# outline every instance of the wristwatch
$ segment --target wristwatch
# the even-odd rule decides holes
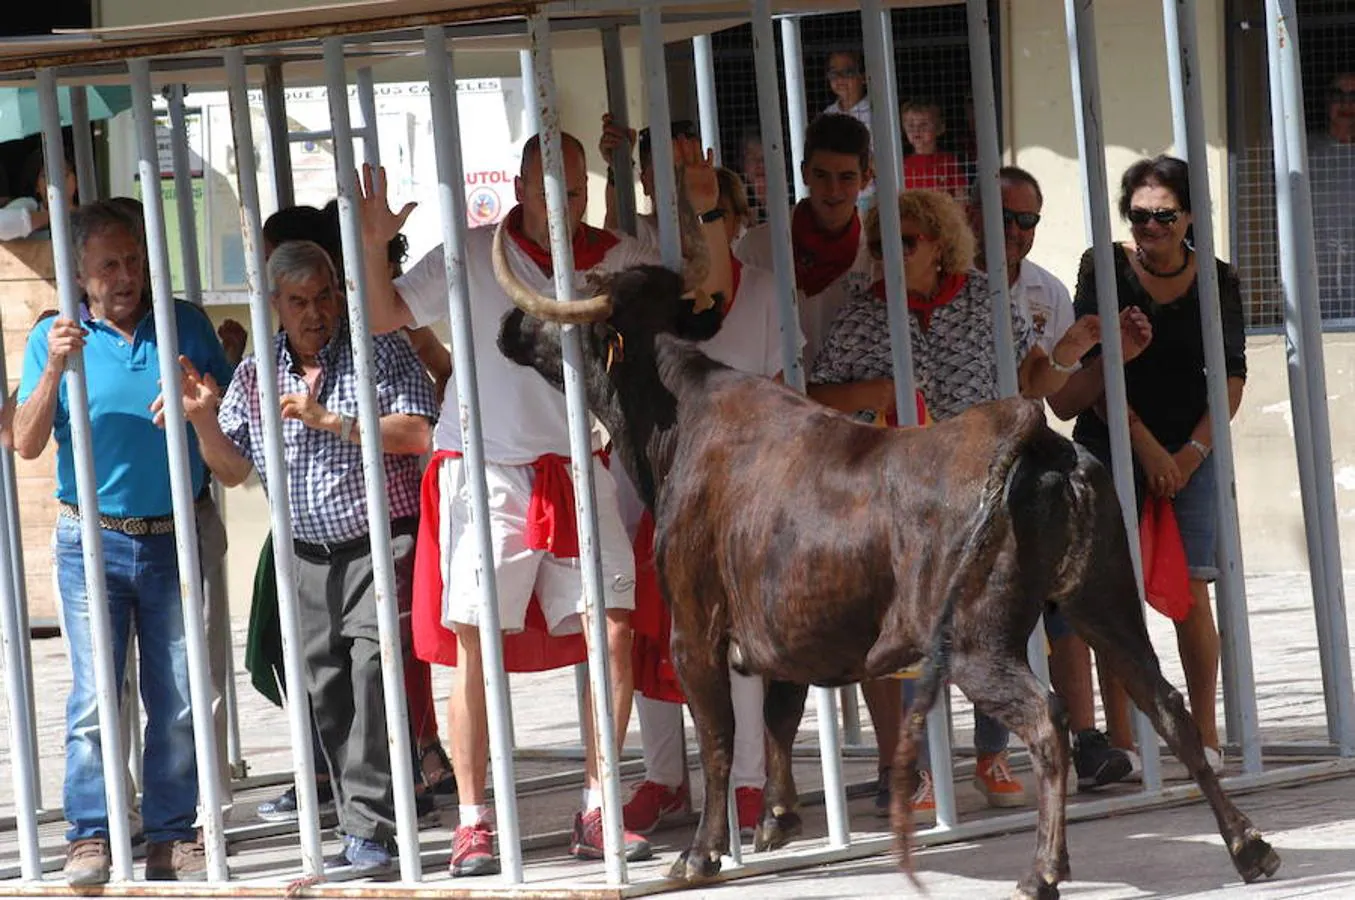
[[[351,440],[353,430],[356,424],[356,418],[348,415],[340,415],[340,428],[339,435],[342,441],[347,442]]]

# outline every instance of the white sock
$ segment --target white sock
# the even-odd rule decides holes
[[[458,806],[459,823],[460,827],[473,827],[483,822],[487,823],[490,818],[490,807],[486,804],[463,804]]]
[[[585,787],[583,794],[583,811],[587,813],[601,808],[602,804],[602,792],[601,788],[591,788]]]

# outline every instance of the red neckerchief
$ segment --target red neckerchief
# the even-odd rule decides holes
[[[792,218],[792,233],[797,285],[810,298],[820,293],[851,268],[857,256],[860,238],[861,224],[859,215],[854,213],[850,224],[840,236],[829,236],[819,230],[807,200],[796,204]]]
[[[931,315],[936,310],[952,302],[964,287],[968,277],[961,272],[941,279],[935,294],[929,298],[915,291],[909,291],[907,299],[908,308],[918,316],[920,326],[924,331],[929,328]],[[873,295],[877,300],[884,301],[886,297],[884,282],[882,278],[872,286]]]
[[[598,229],[581,222],[575,232],[572,243],[574,268],[576,272],[588,271],[601,263],[607,252],[619,242],[619,238],[606,230]],[[553,274],[552,259],[549,248],[543,248],[527,237],[521,232],[522,209],[520,205],[514,207],[507,216],[506,225],[509,234],[523,251],[532,259],[545,275]]]

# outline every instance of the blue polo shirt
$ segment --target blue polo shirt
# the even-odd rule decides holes
[[[166,433],[154,424],[150,406],[160,393],[158,352],[153,311],[139,321],[130,345],[123,335],[82,307],[82,325],[88,332],[83,353],[91,416],[94,460],[100,513],[117,517],[157,517],[172,514]],[[232,372],[207,314],[189,302],[175,301],[179,351],[201,372],[212,374],[224,391]],[[77,501],[67,388],[63,378],[54,419],[54,435],[57,445],[57,498],[74,505]],[[28,336],[18,401],[24,403],[36,388],[48,359],[48,337],[55,317],[40,322]],[[202,490],[207,476],[195,435],[189,428],[188,445],[195,497]]]

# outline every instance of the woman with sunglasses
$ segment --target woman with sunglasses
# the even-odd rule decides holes
[[[1199,263],[1190,243],[1191,205],[1187,163],[1166,155],[1134,163],[1123,175],[1118,209],[1131,226],[1131,239],[1115,245],[1113,257],[1119,309],[1139,308],[1152,324],[1152,344],[1124,366],[1136,486],[1141,502],[1145,494],[1172,499],[1184,546],[1193,603],[1186,620],[1175,625],[1192,711],[1212,767],[1219,772],[1223,764],[1215,717],[1219,643],[1206,585],[1219,574],[1215,564],[1216,490],[1197,275]],[[1104,378],[1098,350],[1049,403],[1061,418],[1078,417],[1073,437],[1109,466],[1111,459],[1104,396]],[[1218,271],[1230,418],[1240,406],[1246,374],[1244,324],[1238,279],[1224,261],[1212,260]],[[1102,690],[1112,744],[1131,752],[1133,747],[1128,700],[1121,687],[1103,678]],[[1092,249],[1083,254],[1075,297],[1076,315],[1094,314],[1098,302]]]
[[[947,194],[930,190],[906,190],[899,197],[913,366],[918,390],[928,412],[938,421],[957,416],[971,406],[1000,398],[991,304],[986,275],[973,268],[976,242],[961,204]],[[884,280],[880,278],[869,295],[847,302],[840,310],[811,369],[809,395],[820,402],[868,421],[889,421],[895,417],[893,373]],[[1020,363],[1018,378],[1023,396],[1041,397],[1062,386],[1081,358],[1099,339],[1098,321],[1092,316],[1072,325],[1048,355],[1035,343],[1027,318],[1014,307],[1011,312],[1015,357]],[[1006,754],[1008,733],[996,720],[978,715],[975,730],[976,767],[974,785],[993,807],[1010,807],[1025,804],[1025,790],[1010,772]],[[880,750],[880,778],[875,807],[883,815],[888,815],[891,766],[896,755],[903,702],[902,692],[893,680],[883,679],[862,684]],[[918,821],[929,821],[935,810],[924,745],[920,758],[921,780],[911,803]],[[865,216],[865,238],[877,262],[883,255],[878,208]]]

